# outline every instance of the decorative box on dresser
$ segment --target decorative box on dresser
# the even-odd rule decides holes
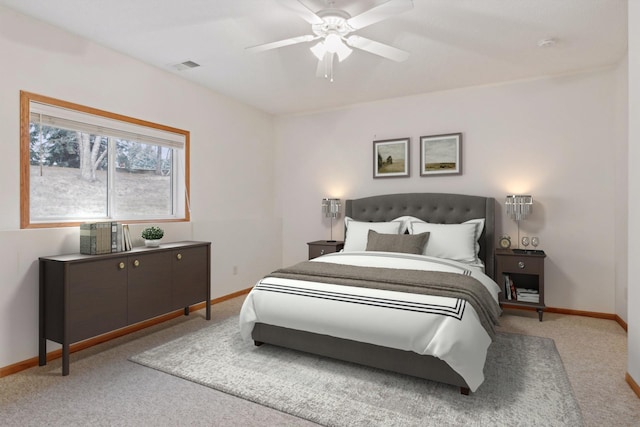
[[[309,250],[309,255],[308,259],[310,260],[325,254],[337,252],[341,251],[344,247],[344,241],[328,240],[320,240],[318,241],[308,242]]]
[[[501,288],[500,301],[502,306],[527,307],[534,308],[538,313],[539,321],[542,321],[543,313],[545,308],[544,297],[544,261],[546,254],[541,250],[496,249],[495,256],[496,261],[495,280]]]
[[[180,309],[188,316],[190,305],[205,302],[207,321],[211,318],[210,297],[210,242],[187,241],[163,244],[156,248],[135,248],[131,251],[98,255],[73,254],[43,257],[39,258],[39,299],[39,366],[46,365],[46,341],[50,340],[62,344],[62,375],[69,375],[69,344],[90,338]]]

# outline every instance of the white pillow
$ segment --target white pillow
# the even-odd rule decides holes
[[[345,217],[346,234],[345,239],[344,252],[357,251],[366,251],[369,230],[373,230],[379,233],[388,234],[399,234],[399,230],[402,225],[402,221],[382,222],[366,222],[356,221],[349,217]]]
[[[417,234],[425,232],[429,232],[430,236],[425,249],[424,255],[455,260],[456,261],[467,263],[477,263],[476,246],[476,242],[477,223],[449,224],[434,224],[423,222],[412,222],[409,227],[410,234]]]
[[[481,262],[478,257],[480,248],[479,240],[482,234],[484,228],[485,222],[485,218],[481,218],[477,219],[474,219],[466,221],[462,224],[476,224],[475,246],[476,262]]]
[[[464,222],[463,224],[476,224],[475,247],[475,252],[476,258],[475,262],[482,264],[482,261],[478,258],[479,254],[480,248],[479,240],[482,234],[484,228],[485,222],[485,218],[480,218],[476,219],[472,219]],[[410,225],[412,222],[423,223],[427,222],[423,220],[412,216],[403,216],[395,219],[392,221],[403,221],[403,225],[400,231],[401,234],[410,229]]]

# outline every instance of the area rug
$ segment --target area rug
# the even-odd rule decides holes
[[[239,335],[238,318],[234,317],[210,326],[132,357],[132,361],[322,425],[331,426],[570,426],[583,426],[582,416],[553,339],[513,334],[499,333],[489,349],[485,371],[486,380],[475,393],[468,396],[460,395],[459,388],[269,345],[258,347],[243,341]]]

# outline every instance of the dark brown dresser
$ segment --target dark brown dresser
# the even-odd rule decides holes
[[[180,309],[188,316],[190,306],[204,301],[206,306],[206,319],[210,320],[210,242],[185,241],[164,244],[156,248],[135,248],[131,251],[98,255],[71,254],[39,258],[39,366],[46,365],[46,341],[50,340],[62,344],[62,375],[69,375],[69,345],[74,343]]]

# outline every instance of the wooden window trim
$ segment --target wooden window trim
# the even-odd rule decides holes
[[[184,181],[186,197],[184,203],[184,218],[153,220],[121,220],[130,223],[167,222],[190,222],[190,214],[188,200],[190,196],[190,132],[185,130],[122,115],[33,93],[25,91],[20,91],[20,225],[21,229],[65,227],[79,226],[82,222],[36,223],[31,223],[30,212],[30,163],[29,159],[30,143],[29,125],[30,121],[30,101],[39,102],[95,115],[180,134],[185,135],[185,166],[185,172]]]

